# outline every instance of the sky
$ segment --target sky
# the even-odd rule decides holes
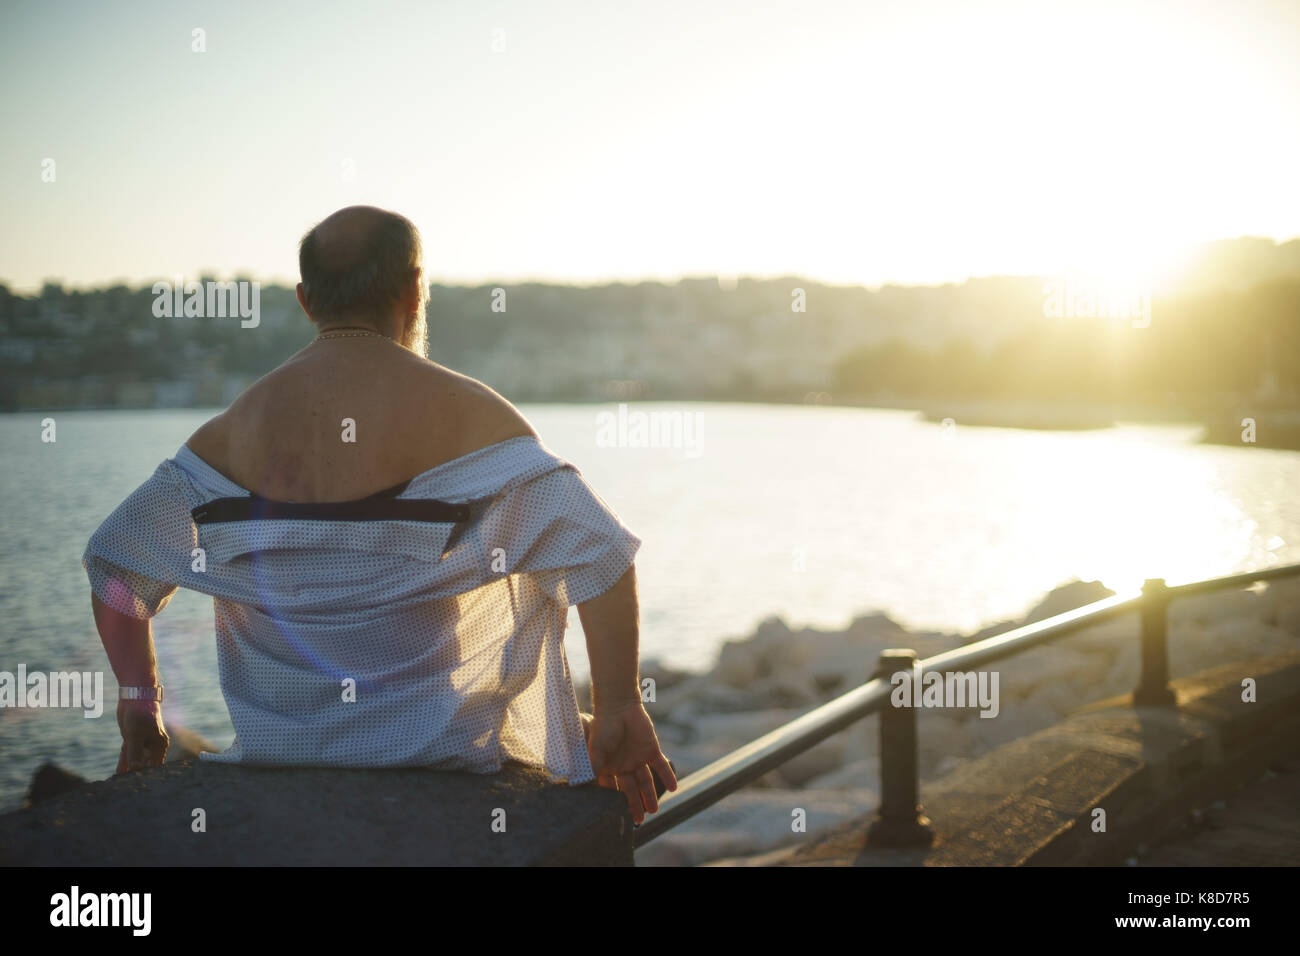
[[[1285,240],[1300,235],[1300,4],[1297,0],[1020,2],[979,0],[677,2],[509,3],[282,2],[5,3],[0,9],[0,281],[25,292],[50,279],[81,287],[204,274],[296,282],[296,245],[303,232],[334,209],[360,202],[405,213],[422,230],[428,278],[439,282],[671,280],[684,275],[792,275],[845,284],[939,283],[977,275],[1090,271],[1120,277],[1162,266],[1185,243],[1249,235]]]

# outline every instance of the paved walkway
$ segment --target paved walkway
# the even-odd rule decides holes
[[[1139,859],[1140,866],[1300,866],[1300,751],[1286,759],[1277,761],[1264,775],[1225,799],[1195,813],[1187,829]]]

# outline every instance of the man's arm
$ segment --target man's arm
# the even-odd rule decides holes
[[[586,734],[591,765],[600,784],[624,792],[636,823],[659,809],[652,769],[671,791],[677,788],[676,776],[661,749],[649,715],[642,706],[638,676],[638,607],[634,564],[612,587],[597,597],[577,605],[586,638],[592,680],[593,718]],[[509,401],[482,382],[454,373],[462,390],[459,418],[472,436],[462,453],[518,436],[538,436],[529,422]]]
[[[652,721],[642,704],[638,679],[638,605],[634,564],[611,589],[593,599],[577,605],[585,634],[591,670],[593,719],[587,743],[592,766],[602,786],[615,786],[626,795],[635,822],[642,823],[646,813],[659,810],[651,768],[672,791],[678,786],[675,775],[657,740]]]
[[[633,564],[614,586],[596,598],[577,605],[586,638],[592,681],[593,710],[598,711],[617,709],[641,703],[638,675],[639,661],[639,612]]]
[[[108,606],[92,593],[92,610],[99,634],[119,686],[153,686],[159,684],[156,656],[149,620],[132,618]],[[169,743],[163,724],[160,704],[155,701],[118,701],[117,716],[123,743],[116,772],[163,764]]]

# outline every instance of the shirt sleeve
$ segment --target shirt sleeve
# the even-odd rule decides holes
[[[531,574],[541,587],[561,608],[591,600],[609,590],[631,566],[641,542],[571,465],[547,473],[506,492],[490,510],[483,524],[483,543],[491,554],[496,546],[502,548],[510,572]]]
[[[91,536],[82,559],[93,593],[112,609],[135,619],[148,619],[160,612],[173,597],[190,565],[197,538],[190,510],[189,490],[180,472],[168,462],[161,464],[152,477],[126,498]]]

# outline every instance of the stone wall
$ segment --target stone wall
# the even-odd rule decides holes
[[[632,821],[622,794],[592,785],[576,787],[551,785],[543,772],[512,764],[495,776],[422,769],[346,770],[307,768],[256,768],[214,764],[193,758],[82,784],[0,817],[0,865],[126,866],[567,865],[632,865]]]

